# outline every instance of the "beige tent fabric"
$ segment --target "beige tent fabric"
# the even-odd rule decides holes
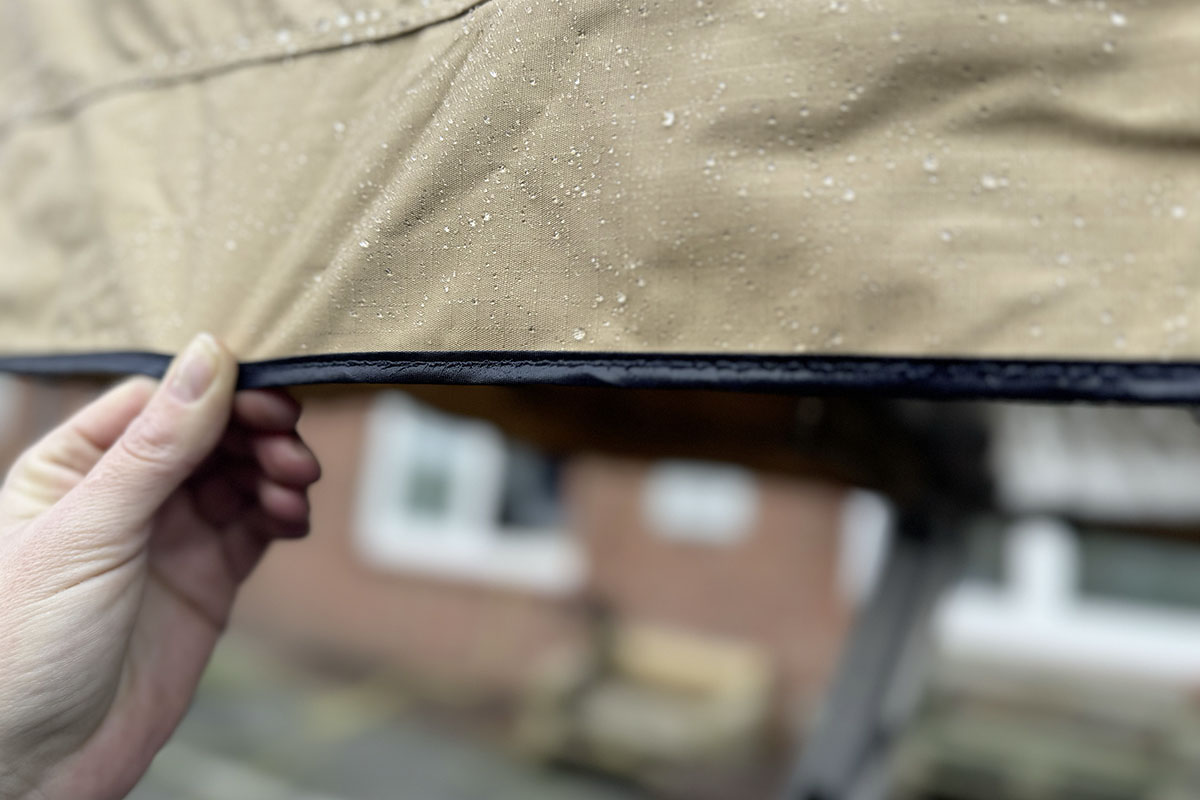
[[[986,356],[1182,360],[1200,357],[1200,320],[1191,325],[1200,275],[1200,5],[1191,0],[599,0],[405,0],[358,7],[331,0],[4,0],[0,7],[0,350],[7,354],[176,349],[198,328],[217,332],[245,359],[362,351],[525,350]]]

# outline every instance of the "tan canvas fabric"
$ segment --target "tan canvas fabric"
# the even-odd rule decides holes
[[[196,329],[214,330],[248,360],[330,352],[414,350],[524,350],[870,354],[1194,359],[1200,356],[1200,318],[1192,325],[1200,267],[1200,4],[1187,0],[490,0],[405,0],[358,7],[329,0],[3,0],[0,23],[0,348],[6,353],[175,349]]]

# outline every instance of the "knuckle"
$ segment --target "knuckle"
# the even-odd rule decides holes
[[[131,459],[155,470],[162,470],[173,468],[180,460],[179,447],[174,431],[168,420],[163,419],[162,415],[147,414],[138,418],[118,441],[117,446]]]

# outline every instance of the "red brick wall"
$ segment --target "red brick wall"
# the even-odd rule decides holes
[[[587,589],[627,619],[671,625],[759,644],[771,654],[784,689],[781,717],[795,720],[826,680],[849,614],[834,585],[840,489],[786,478],[762,478],[758,519],[752,532],[736,546],[724,547],[670,541],[647,530],[640,507],[646,462],[594,457],[573,459],[567,470],[566,489],[572,524],[583,540],[591,573]],[[350,529],[363,419],[369,396],[355,395],[311,401],[302,428],[324,464],[324,477],[314,490],[314,533],[308,541],[279,545],[249,582],[237,611],[238,624],[370,658],[383,659],[402,668],[483,690],[508,691],[520,685],[551,650],[581,639],[586,629],[575,598],[558,598],[408,573],[376,571],[365,565],[353,550]]]
[[[647,467],[643,464],[592,458],[578,461],[571,477],[578,523],[585,536],[595,589],[625,617],[735,638],[760,645],[770,653],[784,689],[783,715],[791,719],[804,714],[815,692],[820,691],[831,671],[850,613],[835,584],[841,489],[770,476],[761,478],[759,513],[754,529],[741,541],[728,547],[671,540],[649,530],[639,507]]]
[[[526,679],[532,657],[568,643],[580,634],[577,618],[570,609],[534,595],[411,574],[371,570],[354,552],[350,525],[359,464],[364,411],[369,397],[359,394],[314,401],[308,406],[301,430],[323,463],[323,478],[313,491],[313,532],[307,540],[275,546],[245,587],[235,615],[235,623],[253,630],[269,631],[299,643],[339,649],[356,657],[381,659],[416,674],[485,691],[509,691]]]

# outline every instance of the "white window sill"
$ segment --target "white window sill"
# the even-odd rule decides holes
[[[402,533],[390,529],[386,520],[378,520],[361,525],[355,540],[360,555],[372,566],[391,571],[408,571],[445,578],[555,595],[572,593],[583,586],[585,575],[585,562],[578,544],[565,536],[546,533],[530,533],[528,541],[516,536],[500,540],[482,534],[458,536],[446,541],[444,531],[428,531],[430,541],[424,542],[420,533],[410,530]]]

